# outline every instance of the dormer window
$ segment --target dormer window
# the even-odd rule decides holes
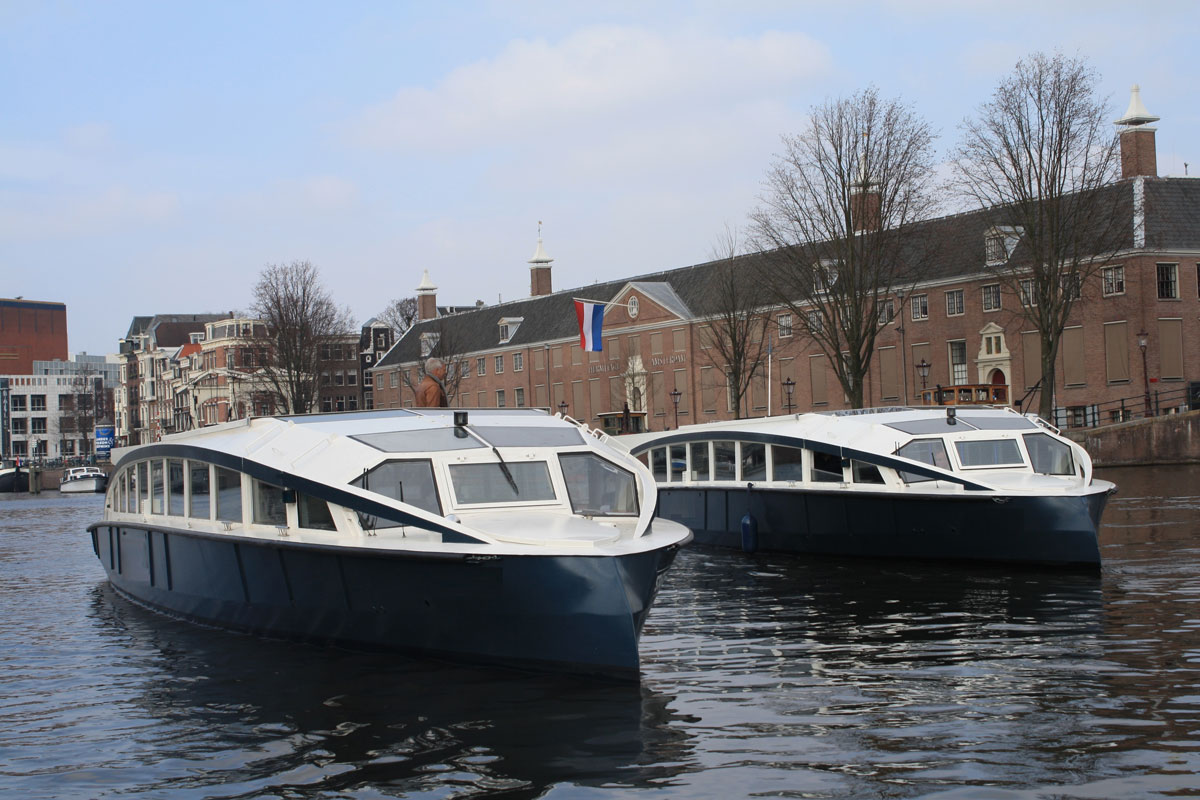
[[[985,260],[987,265],[992,266],[1004,264],[1010,259],[1021,236],[1021,229],[1015,227],[1000,226],[989,229],[985,234]]]
[[[422,333],[420,339],[421,358],[429,356],[437,345],[440,339],[440,333]]]
[[[499,330],[499,342],[503,344],[508,342],[516,333],[524,317],[510,318],[505,318],[501,318],[498,324]]]

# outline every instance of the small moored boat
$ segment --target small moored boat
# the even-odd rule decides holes
[[[1042,420],[1002,408],[892,408],[796,415],[685,426],[675,430],[622,437],[620,441],[649,466],[659,484],[659,515],[691,527],[698,543],[755,550],[833,555],[1022,562],[1032,564],[1098,566],[1100,557],[1097,529],[1113,484],[1093,477],[1091,459],[1085,451]]]
[[[169,436],[160,442],[117,450],[103,520],[89,526],[95,552],[117,591],[143,605],[196,621],[264,635],[441,658],[632,678],[639,676],[637,641],[661,577],[691,533],[683,526],[653,517],[657,490],[649,472],[622,449],[605,444],[605,435],[538,410],[419,409],[251,419]]]
[[[59,489],[60,493],[96,493],[105,491],[107,484],[107,475],[101,468],[93,466],[85,466],[81,467],[70,467],[65,470],[61,479]]]
[[[28,492],[28,471],[16,460],[5,460],[0,463],[0,492]]]

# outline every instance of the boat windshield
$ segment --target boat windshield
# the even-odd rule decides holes
[[[509,503],[514,502],[551,501],[556,499],[546,462],[527,462],[497,462],[451,465],[449,469],[454,494],[459,504]]]
[[[1057,440],[1045,433],[1024,434],[1025,443],[1035,472],[1051,475],[1074,475],[1073,459],[1070,446],[1063,442]]]
[[[962,440],[954,442],[960,462],[964,468],[1003,466],[1020,466],[1025,463],[1015,439],[993,439],[991,440]]]
[[[633,474],[591,453],[577,453],[559,455],[568,494],[574,513],[584,515],[611,515],[634,516],[639,514],[635,479]]]
[[[909,442],[895,451],[896,455],[925,463],[946,470],[952,470],[944,443],[941,438],[932,438],[928,439],[917,439]],[[933,480],[933,478],[904,471],[898,471],[899,477],[907,483],[912,483]]]

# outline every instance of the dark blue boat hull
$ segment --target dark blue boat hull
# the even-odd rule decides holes
[[[742,549],[742,520],[748,512],[756,522],[758,551],[848,556],[990,561],[1054,565],[1099,566],[1100,556],[1097,529],[1109,494],[1103,490],[1083,497],[973,496],[927,496],[819,490],[676,487],[660,484],[658,516],[684,524],[693,531],[696,543]]]
[[[673,560],[679,545],[619,557],[557,556],[460,556],[264,541],[138,525],[103,523],[90,527],[94,549],[115,589],[140,604],[190,620],[253,634],[426,657],[637,680],[639,673],[637,641],[662,575]]]

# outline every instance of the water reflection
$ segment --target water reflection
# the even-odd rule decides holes
[[[820,797],[1069,798],[1200,796],[1200,468],[1104,473],[1120,486],[1100,535],[1105,566],[1101,574],[764,556],[696,549],[682,551],[648,620],[642,643],[643,687],[616,686],[432,664],[299,646],[201,628],[153,614],[112,595],[81,530],[99,510],[85,499],[0,499],[0,791],[17,797],[320,798],[438,797],[615,798],[654,793],[667,798],[778,796]]]
[[[90,609],[102,636],[123,649],[121,672],[144,675],[139,691],[127,701],[150,726],[137,729],[130,769],[149,773],[138,791],[171,791],[171,797],[230,797],[355,792],[369,786],[384,796],[405,796],[438,788],[442,796],[467,797],[502,793],[507,797],[538,797],[556,781],[643,787],[672,774],[662,761],[687,761],[688,737],[674,727],[668,698],[644,688],[465,668],[303,646],[236,635],[166,619],[129,603],[103,584],[94,590]],[[645,758],[651,749],[657,764]]]

